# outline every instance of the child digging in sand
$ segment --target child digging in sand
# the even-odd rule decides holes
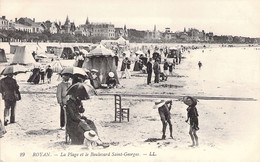
[[[185,104],[189,106],[187,109],[187,119],[186,121],[187,123],[189,119],[190,121],[190,128],[189,133],[192,140],[192,145],[189,146],[191,147],[197,146],[199,145],[198,141],[198,137],[196,133],[197,130],[199,130],[198,123],[198,115],[199,117],[197,110],[197,108],[195,107],[197,104],[197,100],[195,98],[188,96],[189,97],[184,97],[183,101],[184,101]],[[194,140],[195,138],[195,142]]]
[[[157,102],[156,100],[154,107],[152,108],[157,109],[158,109],[159,114],[162,122],[163,127],[162,131],[163,131],[162,139],[164,140],[166,138],[166,134],[165,136],[166,131],[167,123],[169,124],[170,135],[170,139],[171,137],[173,140],[172,131],[172,124],[170,118],[171,120],[171,116],[170,112],[172,104],[172,100],[168,100],[166,101],[162,100],[158,100]]]

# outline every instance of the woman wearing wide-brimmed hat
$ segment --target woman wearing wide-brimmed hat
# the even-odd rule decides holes
[[[171,107],[172,103],[172,100],[165,101],[163,100],[158,100],[157,102],[156,100],[154,107],[152,108],[157,109],[158,109],[159,114],[162,122],[163,127],[162,131],[163,131],[162,139],[165,139],[166,137],[165,133],[166,131],[167,123],[169,124],[170,136],[172,138],[173,138],[172,133],[172,128],[170,112]]]
[[[189,145],[192,147],[196,145],[196,146],[200,145],[198,143],[198,137],[196,133],[197,130],[199,130],[198,123],[198,115],[199,117],[197,109],[195,106],[197,105],[197,99],[193,97],[189,96],[186,97],[184,97],[183,100],[184,103],[189,106],[187,109],[187,118],[186,122],[188,122],[190,119],[190,128],[189,133],[191,137],[192,141],[192,145]],[[195,138],[195,142],[194,140]]]

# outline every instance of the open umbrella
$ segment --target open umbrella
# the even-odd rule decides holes
[[[61,72],[60,74],[62,75],[65,74],[69,74],[73,75],[78,74],[79,75],[86,76],[87,75],[85,71],[84,70],[84,69],[77,67],[65,67]]]
[[[145,54],[141,51],[139,50],[135,52],[135,54],[142,55],[143,55]]]
[[[90,96],[93,95],[97,95],[97,92],[96,91],[92,86],[85,83],[76,83],[72,85],[67,89],[67,91],[66,95],[72,95],[76,97],[78,97],[83,100],[91,99],[90,98]]]
[[[29,70],[24,66],[20,65],[10,65],[6,67],[1,71],[0,75],[4,75],[11,74],[15,75],[19,73],[25,73]]]
[[[177,50],[179,48],[175,47],[170,47],[169,50]]]
[[[36,57],[38,59],[47,58],[47,55],[43,53],[39,53],[41,54],[37,54]]]

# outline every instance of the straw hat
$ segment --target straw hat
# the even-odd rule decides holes
[[[190,106],[194,105],[193,106],[197,105],[197,101],[199,101],[195,98],[190,96],[185,96],[184,98],[183,96],[183,101],[186,105]]]
[[[98,137],[95,131],[91,130],[90,131],[86,131],[84,134],[84,137],[89,140],[92,141],[97,141],[98,139]]]
[[[110,72],[108,73],[109,77],[113,78],[114,77],[114,73],[112,72]]]
[[[163,100],[157,100],[156,102],[155,100],[155,105],[152,107],[155,109],[159,108],[165,104],[165,101]]]
[[[98,70],[96,69],[91,69],[91,73],[92,72],[98,73]]]
[[[87,73],[91,72],[87,69],[85,68],[84,68],[83,70]]]

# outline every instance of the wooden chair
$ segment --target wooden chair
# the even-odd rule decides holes
[[[118,118],[119,122],[121,122],[121,121],[125,119],[123,118],[127,118],[127,119],[129,123],[129,108],[122,108],[121,101],[121,96],[119,95],[115,95],[115,120],[116,122]]]

